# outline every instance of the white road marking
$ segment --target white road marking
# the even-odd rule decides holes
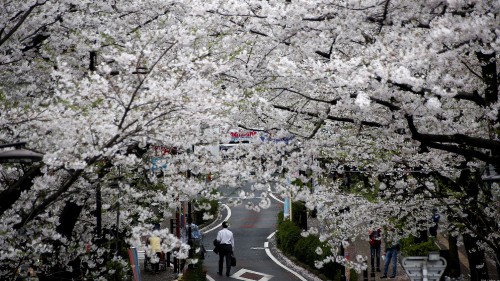
[[[271,191],[271,187],[268,188],[269,194],[270,198],[271,197],[275,200],[283,204],[285,202],[281,200],[276,197]]]
[[[291,269],[287,267],[280,262],[274,257],[269,249],[269,242],[265,242],[264,245],[266,253],[271,259],[272,260],[278,265],[296,276],[301,280],[303,281],[307,281],[307,279],[306,279]]]
[[[264,248],[266,253],[269,257],[274,262],[279,266],[283,268],[296,276],[301,280],[303,281],[307,281],[306,279],[291,269],[287,267],[280,262],[274,257],[269,249],[269,242],[265,242],[264,244]],[[231,216],[231,209],[225,204],[223,204],[227,211],[227,215],[224,221],[228,221]],[[222,223],[221,223],[210,229],[208,230],[202,232],[204,233],[208,233],[216,229],[220,228],[220,227]],[[283,201],[279,199],[271,193],[270,192],[270,196],[277,201],[281,203],[285,203]],[[260,279],[263,281],[266,281],[273,277],[270,275],[265,275],[264,279]],[[207,280],[211,281],[215,281],[214,279],[207,274],[206,276]],[[268,239],[272,238],[275,234],[277,232],[273,232],[266,238]],[[231,276],[231,277],[236,278],[235,274]],[[239,279],[242,277],[236,279],[245,280],[247,279]],[[248,270],[244,270],[250,272],[252,272]],[[212,250],[206,250],[209,251],[214,251]],[[255,273],[260,274],[260,273],[255,272]]]
[[[225,207],[227,211],[227,215],[226,218],[222,221],[228,221],[231,216],[231,209],[225,204],[223,204],[221,205]],[[207,233],[212,231],[221,227],[222,223],[221,223],[217,225],[211,229],[204,231],[203,232],[203,233]]]
[[[241,269],[229,277],[231,277],[232,278],[245,281],[268,281],[274,276],[254,271],[246,269]],[[258,280],[246,278],[241,275],[244,275],[246,273],[251,273],[259,276],[263,276]]]

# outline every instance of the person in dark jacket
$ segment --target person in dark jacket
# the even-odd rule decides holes
[[[376,265],[376,271],[380,273],[380,259],[382,232],[381,228],[372,228],[369,232],[369,237],[371,264],[371,271],[374,272],[375,270],[375,263]]]
[[[435,208],[433,209],[433,213],[432,220],[433,224],[429,229],[429,234],[434,237],[438,236],[437,235],[438,226],[440,218],[440,216],[437,209]]]

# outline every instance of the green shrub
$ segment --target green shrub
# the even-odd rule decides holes
[[[206,279],[206,275],[207,271],[204,269],[202,260],[198,260],[198,263],[187,269],[184,274],[182,280],[185,281],[205,281]]]
[[[302,229],[306,230],[307,228],[307,209],[304,202],[300,201],[294,201],[292,204],[292,219],[294,223]]]
[[[294,247],[297,242],[301,237],[300,232],[301,234],[301,229],[292,222],[287,220],[280,222],[276,235],[276,239],[278,247],[279,248],[286,253],[293,255]]]
[[[402,239],[401,242],[401,251],[403,256],[427,256],[429,252],[436,252],[440,250],[438,246],[435,244],[433,239],[428,239],[428,240],[424,242],[418,243],[415,242],[415,238],[411,235],[410,237]]]
[[[301,236],[301,229],[293,222],[282,219],[283,215],[281,211],[278,217],[278,227],[276,235],[276,241],[279,249],[291,258],[296,260],[296,262],[322,278],[322,279],[330,279],[340,272],[340,265],[336,263],[327,263],[320,269],[315,268],[315,261],[321,260],[329,254],[330,254],[330,249],[325,244],[321,242],[317,236],[311,235],[305,237]],[[315,252],[319,246],[323,252],[320,256]]]
[[[278,214],[277,221],[277,225],[279,225],[284,221],[284,217],[282,216],[284,216],[284,212],[282,211],[281,210]]]
[[[321,256],[316,253],[316,249],[323,246],[319,239],[315,236],[310,235],[306,237],[301,237],[297,242],[294,247],[293,254],[296,258],[305,263],[309,265],[314,265],[314,261],[318,260]]]
[[[203,264],[204,262],[204,254],[201,252],[197,252],[194,250],[200,246],[200,244],[195,244],[197,245],[193,245],[193,250],[192,254],[194,259],[197,259],[197,263],[193,265],[188,266],[182,279],[184,281],[205,281],[206,279],[206,271]]]
[[[114,260],[110,260],[106,262],[106,268],[107,270],[105,274],[106,280],[115,281],[121,280],[125,280],[127,276],[128,272],[127,272],[120,262]]]
[[[359,276],[358,278],[358,272],[357,274],[356,270],[352,269],[350,271],[350,280],[358,280]]]

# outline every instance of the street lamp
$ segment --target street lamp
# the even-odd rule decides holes
[[[0,148],[12,147],[16,148],[11,150],[0,152],[0,163],[31,163],[41,161],[43,158],[43,154],[31,150],[23,149],[27,142],[18,142],[16,143],[0,144]]]

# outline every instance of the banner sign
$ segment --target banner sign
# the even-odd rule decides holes
[[[128,249],[129,258],[131,267],[133,274],[133,280],[136,281],[141,281],[140,270],[139,262],[137,253],[137,249],[134,247],[132,247]]]
[[[237,142],[247,140],[249,140],[258,135],[256,131],[232,131],[234,132],[230,132],[231,139],[229,140],[232,142]]]
[[[152,172],[156,172],[158,170],[165,170],[168,168],[169,162],[168,164],[169,159],[168,158],[158,157],[154,157],[152,158],[151,159],[151,170]]]

